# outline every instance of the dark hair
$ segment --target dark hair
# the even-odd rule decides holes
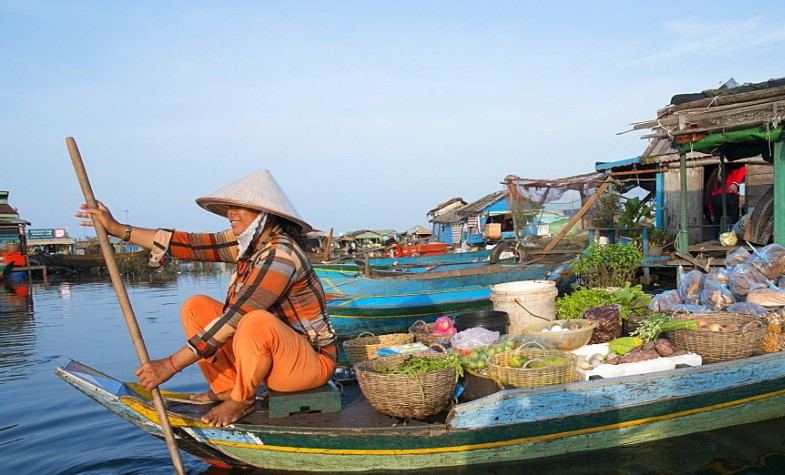
[[[306,235],[302,231],[302,227],[294,222],[282,217],[275,215],[270,215],[275,218],[282,231],[295,241],[299,245],[302,250],[306,249],[306,241],[305,243]]]

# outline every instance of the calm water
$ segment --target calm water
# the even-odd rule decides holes
[[[136,359],[112,287],[108,282],[79,283],[64,282],[47,287],[35,285],[29,297],[18,295],[0,286],[0,474],[169,474],[172,470],[165,444],[106,411],[52,374],[54,369],[72,357],[122,379],[132,379]],[[702,475],[729,474],[785,474],[785,419],[720,431],[701,434],[629,448],[603,451],[535,463],[491,467],[480,471],[484,473],[604,474],[697,473]],[[128,284],[129,293],[152,357],[160,357],[183,343],[178,314],[179,305],[190,295],[200,293],[221,299],[228,281],[226,275],[200,277],[181,276],[177,281]],[[196,368],[189,368],[166,385],[170,390],[195,391],[204,388],[202,379]],[[183,453],[184,462],[189,473],[208,475],[246,474],[250,472],[213,469],[197,459]]]

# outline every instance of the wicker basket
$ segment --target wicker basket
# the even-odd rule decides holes
[[[377,358],[377,352],[380,348],[384,348],[411,343],[413,342],[413,335],[406,333],[398,333],[382,335],[377,336],[369,332],[363,332],[358,337],[343,342],[343,348],[350,363],[353,364]]]
[[[490,377],[504,385],[519,387],[532,387],[566,383],[576,381],[577,377],[576,364],[577,359],[575,355],[566,351],[551,350],[525,349],[504,352],[493,356],[488,367]],[[568,362],[563,365],[538,368],[525,367],[530,363],[549,356],[555,356],[565,358]],[[517,354],[522,355],[530,360],[521,368],[514,368],[510,367],[511,358]]]
[[[434,323],[427,323],[421,320],[418,320],[408,328],[409,333],[413,335],[415,341],[428,346],[435,344],[441,345],[445,347],[449,347],[451,339],[449,336],[437,335],[433,335]]]
[[[678,348],[701,355],[704,363],[717,362],[747,357],[760,350],[762,341],[766,332],[767,324],[765,317],[733,313],[706,313],[704,314],[674,314],[673,318],[679,320],[686,320],[702,318],[709,323],[727,324],[732,323],[738,325],[739,331],[730,331],[716,332],[701,330],[678,330],[669,332],[669,338]]]
[[[419,419],[439,413],[447,407],[453,395],[457,381],[455,368],[451,367],[436,371],[413,376],[402,374],[383,374],[377,371],[382,367],[393,370],[401,366],[411,355],[391,355],[359,363],[354,368],[362,393],[373,407],[380,412],[394,417]],[[446,358],[446,353],[423,352],[417,354],[416,357],[437,358]]]
[[[534,323],[525,327],[522,332],[525,335],[534,337],[542,342],[546,348],[561,350],[566,351],[571,351],[581,347],[588,343],[597,324],[592,321],[584,319],[572,319],[570,320],[563,320]],[[543,329],[549,329],[555,325],[559,325],[568,328],[572,325],[578,325],[579,328],[575,330],[552,332],[544,332]]]

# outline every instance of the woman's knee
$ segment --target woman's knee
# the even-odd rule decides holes
[[[205,295],[194,295],[186,300],[182,306],[180,316],[184,328],[188,329],[193,326],[201,327],[202,328],[216,317],[220,312],[221,304],[217,300]],[[215,312],[218,308],[218,313]]]
[[[255,334],[268,332],[276,330],[282,322],[273,314],[264,310],[255,310],[244,315],[240,321],[237,328],[237,332],[240,333],[250,332]]]

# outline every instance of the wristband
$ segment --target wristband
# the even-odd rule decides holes
[[[124,229],[124,233],[122,237],[122,240],[128,242],[130,239],[132,231],[132,226],[128,224],[125,224]]]

